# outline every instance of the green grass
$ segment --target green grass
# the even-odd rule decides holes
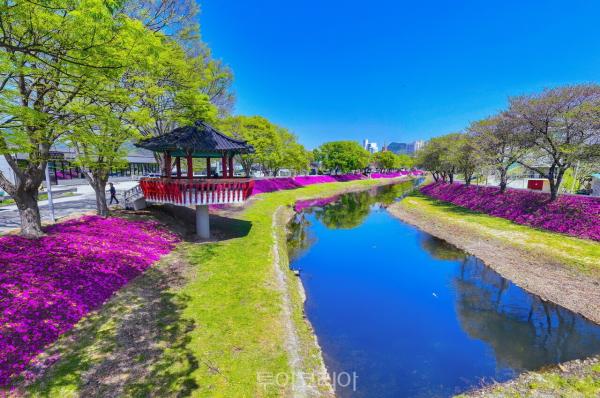
[[[567,375],[561,374],[556,370],[545,371],[527,374],[514,382],[507,385],[500,385],[487,390],[485,396],[491,398],[506,398],[521,397],[526,398],[547,397],[590,398],[600,396],[600,364],[597,363],[593,365],[585,365],[580,368],[576,375]],[[469,395],[460,395],[455,398],[465,398]]]
[[[520,225],[508,220],[472,211],[449,203],[436,200],[416,192],[398,204],[407,210],[418,211],[420,215],[446,223],[464,227],[481,236],[497,239],[503,243],[538,255],[542,253],[549,258],[555,259],[564,264],[572,266],[584,272],[596,274],[600,273],[600,243]]]
[[[245,236],[214,243],[197,244],[185,242],[142,276],[133,281],[99,311],[79,323],[74,331],[61,338],[45,355],[59,354],[61,359],[33,385],[27,387],[27,395],[48,397],[97,395],[102,392],[128,396],[261,397],[293,396],[290,383],[258,385],[257,376],[292,374],[285,343],[285,326],[282,310],[282,295],[276,284],[273,253],[275,235],[279,243],[280,265],[287,274],[287,289],[292,305],[292,320],[300,341],[301,371],[310,373],[322,367],[320,354],[310,327],[304,319],[302,298],[298,288],[299,280],[289,272],[283,224],[286,219],[285,214],[279,214],[274,235],[273,218],[278,208],[291,206],[299,199],[330,196],[347,190],[360,189],[383,184],[386,180],[365,180],[349,182],[315,185],[299,189],[259,195],[237,218],[251,225]],[[186,270],[180,274],[168,268],[177,263],[186,263]],[[134,346],[127,342],[129,333],[136,336]],[[111,366],[124,367],[116,375]],[[172,283],[173,275],[177,275],[177,283]],[[95,377],[98,385],[89,384]]]

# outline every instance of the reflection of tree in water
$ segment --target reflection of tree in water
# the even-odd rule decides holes
[[[431,235],[427,234],[423,234],[420,243],[421,247],[435,258],[442,260],[461,260],[466,258],[466,253],[455,246],[443,240]]]
[[[295,215],[288,225],[288,234],[287,241],[288,253],[290,260],[290,262],[299,257],[315,242],[316,238],[310,232],[310,223],[307,218],[305,212],[302,212]]]
[[[519,371],[539,368],[546,365],[588,356],[600,352],[600,328],[588,322],[581,317],[565,309],[543,301],[515,286],[474,257],[468,257],[462,263],[459,274],[455,277],[454,284],[457,293],[456,306],[458,318],[463,328],[471,337],[482,340],[489,344],[495,352],[498,368],[511,368]]]
[[[350,194],[342,195],[338,201],[316,210],[315,214],[318,220],[322,222],[327,227],[333,229],[350,229],[359,226],[369,214],[372,198],[369,192],[360,192]]]
[[[414,189],[415,185],[414,181],[407,181],[402,183],[385,186],[371,189],[372,190],[341,195],[339,200],[323,207],[315,210],[316,217],[327,227],[333,229],[349,229],[357,227],[365,220],[369,213],[371,206],[377,203],[384,205],[388,205],[407,194]]]

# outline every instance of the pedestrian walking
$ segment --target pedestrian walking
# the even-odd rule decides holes
[[[113,199],[116,203],[117,204],[119,204],[119,202],[116,196],[116,190],[113,184],[114,183],[109,183],[110,187],[109,189],[110,191],[110,203],[108,204],[112,204],[113,203]]]

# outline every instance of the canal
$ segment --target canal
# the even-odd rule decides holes
[[[290,224],[289,244],[292,269],[298,269],[307,295],[305,309],[322,348],[326,366],[336,382],[336,395],[340,397],[447,397],[495,381],[506,381],[524,371],[600,353],[600,327],[565,309],[540,300],[502,277],[476,258],[441,240],[395,218],[384,207],[413,190],[413,183],[408,182],[362,192],[347,194],[314,203],[298,204],[298,212]]]

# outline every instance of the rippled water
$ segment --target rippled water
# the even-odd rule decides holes
[[[406,183],[391,187],[340,196],[336,201],[321,207],[309,208],[298,214],[290,225],[290,251],[292,268],[301,270],[301,277],[307,293],[306,311],[321,344],[328,369],[339,384],[346,385],[350,379],[344,372],[356,376],[356,386],[337,387],[337,396],[345,397],[446,397],[495,380],[504,381],[526,370],[600,353],[600,327],[565,309],[542,301],[503,278],[480,261],[453,246],[392,217],[384,207],[410,190],[413,185]]]

